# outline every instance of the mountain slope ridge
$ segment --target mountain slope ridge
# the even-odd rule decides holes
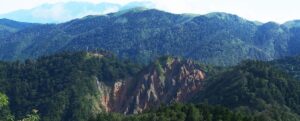
[[[175,103],[191,103],[195,104],[202,103],[224,106],[233,110],[259,118],[278,121],[289,118],[292,121],[299,119],[300,82],[293,78],[294,73],[289,71],[285,71],[278,68],[278,64],[284,66],[286,63],[281,63],[254,61],[245,61],[234,67],[215,67],[204,65],[194,61],[166,56],[160,58],[146,66],[141,66],[127,61],[119,60],[109,53],[99,52],[62,53],[50,56],[45,56],[35,60],[27,60],[24,62],[0,62],[0,92],[4,92],[9,98],[10,102],[9,106],[13,114],[17,119],[21,119],[25,114],[29,114],[32,109],[38,110],[42,120],[48,121],[55,121],[68,120],[77,121],[86,120],[90,118],[106,112],[110,113],[135,114],[139,114],[151,109],[155,110],[162,105],[171,105]],[[294,66],[298,66],[295,62]]]
[[[300,41],[297,27],[291,28],[281,25],[273,23],[267,23],[259,25],[254,22],[248,21],[235,15],[220,13],[214,13],[205,15],[193,16],[188,16],[180,14],[174,14],[152,9],[149,9],[136,12],[126,12],[118,16],[113,13],[101,16],[96,16],[73,20],[69,22],[59,24],[43,25],[15,33],[12,36],[2,39],[7,42],[0,44],[0,59],[5,60],[12,60],[32,58],[64,51],[100,50],[101,49],[113,52],[120,57],[137,61],[135,62],[147,63],[152,61],[159,56],[168,55],[180,56],[210,64],[226,66],[229,65],[234,65],[245,59],[262,60],[271,60],[291,56],[298,55],[300,51],[296,46]],[[52,33],[48,36],[44,33]],[[54,26],[50,29],[48,26]],[[13,51],[9,48],[15,48]]]

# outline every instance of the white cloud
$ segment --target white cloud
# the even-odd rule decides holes
[[[72,17],[67,15],[69,15],[68,11],[65,10],[63,4],[54,4],[56,5],[49,7],[51,8],[43,8],[45,7],[38,8],[33,10],[32,15],[34,18],[49,19],[56,21],[62,21],[68,19],[69,19]]]
[[[113,8],[108,8],[101,12],[103,13],[100,14],[105,14],[119,11],[119,8],[117,7],[111,7]]]
[[[300,2],[299,0],[0,0],[0,13],[4,13],[15,10],[20,9],[26,9],[34,7],[40,5],[44,3],[52,3],[74,1],[81,1],[97,3],[106,2],[122,4],[123,5],[130,2],[137,1],[148,1],[153,2],[156,6],[156,8],[171,12],[178,13],[193,13],[204,14],[210,12],[226,12],[233,13],[251,20],[257,20],[265,22],[271,20],[283,23],[282,22],[293,19],[300,19],[300,14],[298,14]]]

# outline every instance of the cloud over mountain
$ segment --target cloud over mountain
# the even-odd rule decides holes
[[[98,4],[86,2],[65,2],[67,3],[46,4],[31,9],[25,10],[20,10],[13,12],[1,15],[0,14],[0,18],[4,18],[11,19],[19,21],[27,22],[42,23],[54,23],[65,22],[76,18],[80,18],[89,15],[101,15],[121,10],[128,9],[136,7],[145,7],[152,8],[154,5],[150,2],[133,2],[123,5],[111,3],[98,3]]]

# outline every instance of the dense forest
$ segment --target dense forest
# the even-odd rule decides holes
[[[286,72],[279,69],[268,62],[252,61],[245,61],[227,71],[226,71],[211,78],[204,91],[199,93],[199,98],[194,102],[205,101],[215,105],[217,104],[225,106],[236,110],[248,112],[254,116],[263,116],[265,120],[274,120],[295,121],[299,120],[300,108],[300,99],[299,95],[300,91],[300,82],[291,75]]]
[[[43,57],[37,60],[27,60],[24,62],[1,63],[1,74],[0,85],[1,92],[5,92],[9,98],[9,106],[14,115],[17,119],[23,118],[26,114],[30,114],[33,109],[37,110],[43,120],[55,121],[64,120],[68,120],[72,121],[77,120],[81,120],[93,114],[95,110],[98,111],[96,102],[98,98],[96,82],[98,80],[104,80],[103,83],[112,84],[116,79],[125,77],[134,74],[139,70],[138,66],[130,64],[122,63],[112,58],[102,58],[103,55],[98,55],[79,53],[73,54],[66,53],[48,57]]]
[[[126,121],[130,120],[135,121],[143,120],[148,121],[220,121],[218,120],[228,121],[298,121],[300,112],[300,84],[297,77],[293,71],[288,71],[290,67],[285,65],[281,60],[268,62],[254,61],[244,61],[236,66],[230,67],[217,67],[194,63],[170,57],[165,57],[161,58],[149,65],[139,65],[126,60],[119,59],[110,53],[104,52],[81,52],[75,53],[65,52],[63,53],[41,57],[37,59],[31,60],[0,63],[0,109],[1,121],[27,119],[47,121],[83,121],[87,120],[96,121]],[[149,100],[162,99],[154,105],[162,105],[159,107],[147,108],[141,113],[124,115],[120,112],[110,111],[105,102],[107,100],[105,94],[108,92],[115,92],[121,79],[127,87],[122,90],[130,93],[124,93],[124,98],[128,100],[135,99],[139,99],[136,104],[148,103],[147,99]],[[299,57],[286,59],[294,62],[293,68],[299,68]],[[196,95],[191,98],[186,97],[177,99],[178,91],[187,95]],[[193,89],[197,82],[200,90],[188,91]],[[150,74],[151,79],[140,78]],[[131,103],[122,103],[125,105],[140,106]],[[153,93],[159,91],[165,96]],[[120,95],[123,93],[113,93],[110,95]],[[147,91],[149,85],[148,93],[143,93],[143,89]],[[111,97],[113,99],[123,99],[123,98]],[[181,87],[185,82],[188,86]],[[203,76],[192,76],[198,74]],[[166,103],[161,101],[166,99]],[[175,79],[179,81],[172,81]]]
[[[136,8],[136,9],[127,10],[100,16],[89,16],[64,23],[58,24],[34,24],[18,23],[25,26],[19,27],[11,26],[7,20],[0,20],[0,38],[4,38],[0,40],[0,60],[21,60],[38,57],[68,50],[75,51],[97,50],[101,49],[112,52],[118,56],[127,59],[135,60],[135,62],[146,63],[154,61],[158,57],[166,55],[179,56],[189,59],[200,61],[207,64],[222,65],[236,65],[241,61],[246,59],[265,60],[271,60],[300,54],[299,45],[299,35],[300,30],[295,21],[284,24],[279,24],[271,22],[265,23],[252,22],[231,14],[221,13],[212,13],[205,15],[173,14],[153,9]]]
[[[0,19],[0,121],[300,121],[300,21],[292,21],[282,24],[272,22],[262,23],[247,20],[235,15],[224,13],[211,13],[203,15],[179,14],[174,14],[154,9],[134,8],[104,15],[86,17],[57,24],[40,24],[19,22],[6,19]]]
[[[229,109],[219,106],[211,106],[203,104],[198,105],[188,104],[174,104],[168,107],[160,107],[158,110],[146,112],[142,114],[126,116],[120,114],[108,113],[99,114],[96,118],[92,119],[89,120],[92,121],[142,121],[140,120],[147,121],[221,121],[219,120],[226,121],[265,121],[261,119],[262,118],[249,116],[240,112],[234,112],[229,110]]]

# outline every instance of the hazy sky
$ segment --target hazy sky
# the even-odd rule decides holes
[[[156,8],[167,11],[175,13],[190,13],[203,14],[211,12],[224,12],[236,14],[247,19],[252,20],[257,20],[263,22],[271,21],[275,21],[281,23],[290,20],[296,19],[300,19],[300,0],[146,0],[155,3]],[[144,0],[0,0],[0,14],[1,14],[21,9],[28,9],[47,3],[53,3],[73,1],[83,1],[96,3],[107,2],[125,4],[129,2],[138,1],[146,1]]]

